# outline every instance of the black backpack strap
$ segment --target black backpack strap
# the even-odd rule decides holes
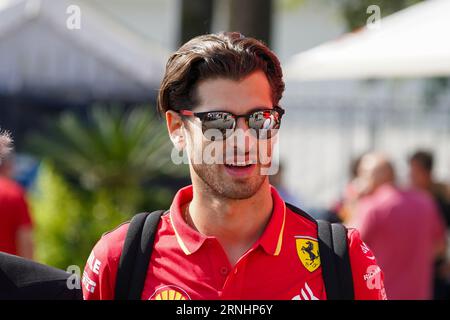
[[[140,300],[153,248],[153,244],[158,224],[164,210],[161,210],[150,213],[146,212],[137,214],[131,220],[126,237],[120,259],[116,278],[115,295],[115,300]]]
[[[321,261],[323,277],[327,295],[327,299],[332,300],[354,300],[353,280],[351,267],[348,250],[347,237],[347,229],[342,224],[336,223],[331,224],[330,222],[322,220],[317,220],[312,217],[302,210],[286,202],[286,206],[293,212],[317,224],[318,228],[318,234],[319,252]]]
[[[318,220],[318,235],[320,258],[321,258],[322,272],[328,300],[354,300],[353,280],[348,250],[347,237],[347,229],[342,224],[336,223],[331,224],[329,221]]]

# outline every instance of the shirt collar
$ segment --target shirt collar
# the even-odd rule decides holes
[[[207,239],[215,239],[215,237],[205,236],[187,225],[183,216],[182,207],[191,201],[193,197],[193,187],[190,185],[179,190],[175,196],[170,209],[170,220],[178,242],[181,248],[186,255],[194,253],[200,248]],[[253,247],[261,246],[268,254],[276,256],[280,253],[282,245],[285,222],[286,214],[286,207],[284,202],[274,187],[271,186],[271,192],[273,203],[273,209],[271,217],[267,226],[260,238],[256,242]]]
[[[170,209],[170,219],[178,242],[181,248],[186,255],[189,255],[197,251],[202,245],[208,237],[200,233],[187,225],[183,215],[182,208],[191,201],[193,197],[193,189],[192,184],[179,190],[175,196]]]
[[[273,203],[273,208],[272,215],[267,226],[262,235],[255,245],[261,245],[266,252],[271,255],[278,256],[281,250],[282,246],[284,231],[286,215],[286,207],[285,203],[278,193],[276,189],[271,185],[271,192]]]

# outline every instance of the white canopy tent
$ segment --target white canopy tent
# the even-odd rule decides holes
[[[112,99],[116,97],[127,99],[145,99],[156,92],[163,75],[165,63],[169,54],[168,50],[146,40],[125,27],[117,21],[89,6],[87,2],[60,0],[12,0],[7,2],[0,0],[0,93],[13,94],[20,92],[37,92],[47,95],[52,92],[70,96],[83,97],[87,96],[100,99]],[[80,7],[81,20],[80,29],[71,29],[66,26],[71,13],[67,9],[73,5]]]
[[[333,41],[327,42],[319,46],[294,56],[285,68],[286,78],[294,81],[356,79],[446,76],[450,75],[450,19],[448,15],[450,11],[450,0],[429,0],[405,9],[385,18],[381,19],[379,28],[369,28],[365,27],[356,32],[350,33]]]

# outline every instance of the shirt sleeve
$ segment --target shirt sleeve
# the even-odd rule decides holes
[[[355,229],[359,231],[358,235],[366,241],[370,243],[373,236],[373,232],[377,229],[377,215],[375,211],[375,208],[364,201],[361,201],[358,205],[355,213],[352,218],[347,225],[347,227]]]
[[[355,300],[386,300],[387,298],[384,283],[384,273],[378,265],[375,257],[370,249],[361,239],[359,232],[355,229],[348,229],[348,238],[349,254],[352,272],[354,287]]]
[[[84,300],[110,300],[114,299],[115,285],[116,276],[122,248],[124,240],[124,228],[121,227],[103,236],[97,243],[93,249],[88,259],[83,273],[82,282],[83,296]]]

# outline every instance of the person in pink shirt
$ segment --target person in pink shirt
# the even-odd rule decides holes
[[[395,185],[395,176],[393,167],[387,158],[383,154],[369,153],[362,158],[358,170],[359,185],[362,196],[358,203],[356,212],[348,224],[360,231],[362,240],[370,247],[376,256],[377,260],[385,275],[385,286],[388,299],[399,300],[424,300],[432,298],[433,288],[433,264],[436,256],[442,253],[445,248],[445,225],[437,210],[436,206],[431,197],[424,192],[409,190],[402,190]]]

